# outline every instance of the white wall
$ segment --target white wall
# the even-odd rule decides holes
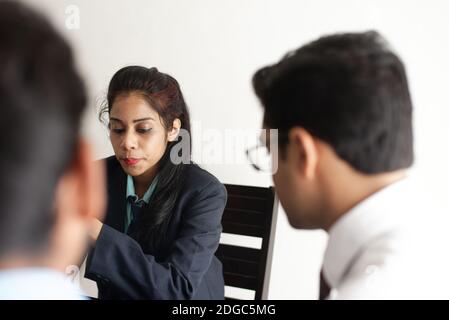
[[[153,65],[179,79],[193,118],[205,129],[259,128],[261,120],[261,110],[251,90],[250,79],[256,69],[280,58],[286,51],[326,33],[375,29],[383,33],[402,57],[407,67],[415,106],[416,172],[422,176],[422,182],[438,188],[444,197],[444,181],[448,176],[445,165],[448,161],[447,140],[449,128],[446,124],[449,114],[447,103],[447,72],[449,65],[449,45],[447,34],[449,27],[447,16],[449,6],[446,1],[394,1],[378,0],[374,1],[346,0],[342,1],[306,0],[283,1],[279,0],[177,0],[108,1],[92,0],[34,0],[34,4],[48,14],[73,44],[91,95],[91,102],[84,123],[84,132],[94,144],[97,157],[113,154],[105,132],[96,119],[96,108],[113,73],[121,67],[130,64]],[[270,299],[314,299],[317,295],[318,273],[326,238],[320,231],[296,231],[290,228],[282,211],[278,219],[270,293]],[[271,184],[270,177],[257,174],[247,165],[234,166],[204,165],[223,182],[265,186]],[[80,9],[80,29],[68,30],[65,25],[66,18],[65,9],[73,3]]]

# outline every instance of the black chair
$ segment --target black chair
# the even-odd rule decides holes
[[[247,289],[255,291],[254,297],[256,300],[267,299],[270,273],[277,212],[277,203],[273,187],[268,188],[247,186],[233,185],[227,184],[228,200],[224,212],[222,222],[224,233],[262,238],[262,244],[260,249],[257,249],[220,243],[219,247],[216,254],[223,264],[225,285],[228,286]],[[227,296],[226,299],[233,299]]]

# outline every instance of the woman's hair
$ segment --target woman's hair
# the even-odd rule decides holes
[[[171,214],[183,186],[186,165],[184,161],[178,164],[173,163],[170,158],[171,150],[186,137],[191,145],[190,132],[190,120],[189,113],[178,82],[172,77],[159,71],[155,68],[148,68],[140,66],[129,66],[121,69],[115,73],[110,82],[107,95],[107,101],[102,107],[99,115],[100,121],[105,122],[105,115],[109,115],[114,102],[117,97],[124,94],[135,93],[140,94],[159,115],[166,130],[171,130],[174,119],[179,119],[181,123],[181,129],[188,133],[187,137],[183,135],[176,140],[168,143],[164,154],[158,164],[158,182],[150,203],[145,206],[138,228],[136,240],[140,242],[145,251],[153,254],[157,253],[161,242],[166,235],[167,227],[170,222]],[[181,148],[181,152],[189,152],[189,154],[182,154],[182,159],[190,161],[190,147],[187,151]]]

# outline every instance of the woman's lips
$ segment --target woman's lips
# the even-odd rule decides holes
[[[129,166],[135,165],[142,159],[134,158],[125,158],[122,160],[126,163],[125,164]]]

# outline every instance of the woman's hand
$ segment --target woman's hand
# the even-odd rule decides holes
[[[93,220],[92,218],[91,224],[89,230],[89,236],[91,240],[91,241],[96,242],[103,225],[104,224],[97,219],[95,217]]]

